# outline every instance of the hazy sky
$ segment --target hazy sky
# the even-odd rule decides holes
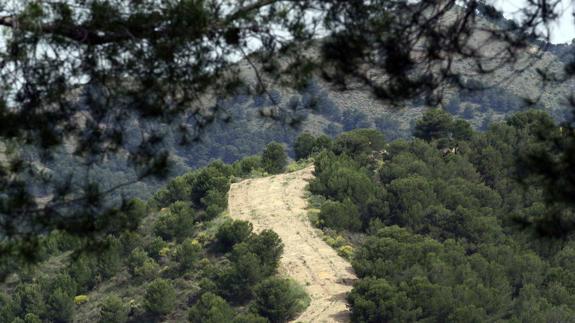
[[[562,15],[557,24],[552,25],[551,43],[570,43],[573,38],[575,38],[575,25],[573,19],[573,5],[572,0],[562,0],[559,10],[562,11]],[[525,0],[494,0],[490,1],[499,9],[502,10],[507,18],[512,18],[513,16],[518,14],[518,10],[528,1]]]

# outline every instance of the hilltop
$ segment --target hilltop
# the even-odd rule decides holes
[[[270,143],[262,153],[228,165],[218,161],[175,178],[146,201],[130,201],[134,207],[108,215],[116,221],[131,223],[127,231],[109,231],[102,237],[105,244],[71,253],[88,240],[54,231],[47,236],[42,263],[13,275],[2,286],[0,322],[38,322],[100,321],[105,322],[283,322],[291,320],[346,321],[347,316],[354,322],[409,321],[441,322],[445,320],[486,321],[497,319],[530,321],[569,320],[575,311],[572,258],[573,244],[570,236],[558,243],[541,238],[540,233],[553,234],[557,228],[542,217],[554,206],[546,204],[540,183],[534,180],[527,188],[516,181],[516,157],[540,144],[537,134],[542,128],[550,134],[561,132],[546,113],[533,110],[519,113],[483,133],[473,131],[466,121],[454,119],[441,110],[430,110],[417,122],[413,139],[388,142],[378,130],[359,129],[341,134],[333,140],[325,136],[301,135],[293,146],[298,162],[289,164],[282,144]]]

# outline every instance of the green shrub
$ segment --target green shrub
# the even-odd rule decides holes
[[[277,174],[282,173],[285,169],[287,165],[287,155],[285,152],[283,145],[276,142],[271,142],[273,143],[268,144],[262,154],[262,166],[265,171],[271,174]]]
[[[37,284],[21,284],[16,287],[14,293],[13,298],[15,302],[15,311],[18,316],[23,315],[27,313],[31,313],[35,314],[39,316],[43,316],[46,310],[46,305],[44,301],[40,286]]]
[[[234,318],[233,323],[269,323],[268,319],[265,318],[258,315],[254,313],[243,313],[238,315]]]
[[[121,249],[121,255],[124,257],[128,257],[135,248],[139,246],[143,245],[143,239],[141,234],[137,232],[133,232],[129,231],[128,232],[124,232],[120,237]]]
[[[322,224],[330,228],[342,230],[347,230],[356,231],[361,229],[362,224],[357,207],[347,198],[343,203],[336,201],[327,201],[322,205],[319,217]]]
[[[54,290],[59,289],[63,290],[66,294],[72,297],[77,294],[78,289],[76,283],[69,274],[63,273],[65,274],[59,274],[50,280],[42,282],[42,289],[44,292],[44,296],[46,297],[51,294]]]
[[[171,312],[175,308],[176,294],[175,290],[171,282],[164,279],[158,278],[149,284],[145,292],[144,300],[145,308],[151,313],[157,315],[165,315]]]
[[[259,235],[254,235],[245,242],[239,243],[235,245],[229,257],[232,265],[220,271],[214,279],[218,286],[218,290],[220,294],[231,300],[238,301],[248,299],[252,296],[254,286],[267,277],[276,273],[280,258],[283,251],[283,244],[277,234],[270,230],[264,230]]]
[[[156,236],[146,247],[146,250],[149,256],[156,260],[159,260],[162,256],[161,254],[162,250],[168,246],[168,243],[161,237]]]
[[[161,268],[159,266],[153,259],[149,258],[144,261],[144,263],[140,266],[136,267],[134,271],[134,276],[135,278],[139,278],[145,280],[150,280],[156,277]]]
[[[97,281],[97,259],[93,255],[89,254],[84,254],[73,260],[69,267],[69,271],[70,275],[75,281],[78,287],[78,292],[85,292],[90,290],[96,285]]]
[[[425,112],[422,118],[417,121],[414,131],[414,137],[422,139],[428,141],[441,138],[448,138],[453,123],[453,119],[451,115],[443,110],[438,108],[433,108],[435,109],[430,109]]]
[[[179,267],[181,271],[185,271],[191,269],[194,264],[199,258],[202,249],[200,244],[197,240],[187,239],[175,249],[175,258],[178,263]]]
[[[191,199],[195,206],[205,209],[209,206],[210,200],[204,198],[209,194],[216,194],[213,192],[217,192],[222,195],[225,195],[229,189],[231,176],[233,172],[232,166],[227,165],[220,161],[215,161],[206,167],[199,170],[191,188]]]
[[[207,292],[202,295],[197,303],[193,305],[189,312],[189,320],[193,323],[214,323],[231,322],[234,316],[234,312],[230,305],[222,298],[210,292]]]
[[[98,265],[97,269],[102,278],[109,278],[115,275],[119,271],[123,264],[122,262],[120,241],[116,238],[110,236],[107,240],[107,244],[104,250],[99,253],[97,259]]]
[[[309,298],[301,286],[291,280],[275,277],[271,277],[260,283],[255,289],[254,309],[261,315],[267,318],[272,322],[285,322],[296,317],[300,313],[309,305]]]
[[[128,267],[128,271],[134,278],[138,278],[146,280],[149,280],[155,277],[159,271],[159,265],[151,258],[148,255],[142,248],[138,247],[139,248],[134,249],[130,255],[127,262]]]
[[[382,133],[374,129],[358,129],[344,133],[336,138],[333,147],[334,152],[338,154],[346,154],[357,159],[360,156],[384,149],[385,145],[384,137]]]
[[[314,152],[318,153],[325,149],[329,149],[328,150],[332,149],[332,145],[333,145],[332,139],[325,135],[319,135],[321,136],[317,137],[314,146]]]
[[[154,229],[155,234],[167,241],[175,240],[178,241],[182,241],[186,238],[191,236],[196,228],[194,226],[196,218],[195,211],[193,210],[188,202],[178,201],[169,206],[169,211],[161,214],[156,223]]]
[[[325,196],[314,194],[310,196],[308,200],[309,206],[312,208],[321,208],[321,207],[326,200]]]
[[[74,301],[73,297],[61,289],[55,289],[47,298],[47,313],[46,317],[53,322],[72,322],[74,313]]]
[[[223,268],[215,275],[214,280],[217,285],[218,294],[223,295],[226,299],[239,302],[248,299],[252,297],[253,288],[256,284],[267,276],[263,271],[260,258],[248,249],[246,243],[240,243],[234,247],[231,257],[232,264]]]
[[[132,251],[127,260],[127,265],[129,273],[133,275],[135,274],[135,269],[143,265],[146,260],[149,259],[148,253],[142,249],[144,248],[138,247]]]
[[[202,203],[206,206],[206,213],[207,217],[201,220],[210,220],[216,217],[221,213],[227,208],[227,191],[209,190],[205,196],[201,199]]]
[[[234,172],[235,176],[244,177],[249,176],[252,172],[252,171],[256,170],[261,167],[261,156],[248,156],[250,157],[245,157],[238,161],[233,164]]]
[[[313,153],[315,145],[316,140],[314,136],[306,132],[297,137],[293,145],[296,160],[304,159],[309,157]]]
[[[129,309],[127,305],[123,303],[122,299],[115,295],[111,295],[106,297],[100,305],[100,317],[99,322],[104,323],[124,323],[128,321]]]
[[[345,245],[338,248],[337,251],[339,255],[349,260],[352,259],[354,250],[352,246],[348,245]]]
[[[400,292],[392,285],[384,279],[364,278],[355,285],[352,291],[348,296],[348,301],[351,306],[351,313],[352,321],[357,322],[414,322],[422,310],[414,308],[412,301],[409,299],[405,292]]]
[[[247,249],[259,257],[260,261],[262,271],[266,276],[274,274],[277,270],[284,246],[279,236],[273,230],[263,230],[258,234],[251,237],[247,242]]]
[[[248,240],[252,233],[253,226],[249,221],[233,220],[235,221],[226,222],[221,225],[216,234],[216,237],[223,248],[227,251],[231,250],[235,244]]]
[[[42,323],[42,321],[37,314],[29,313],[24,316],[24,323]]]
[[[12,322],[16,317],[20,310],[19,306],[21,306],[17,302],[7,295],[0,291],[0,322]]]

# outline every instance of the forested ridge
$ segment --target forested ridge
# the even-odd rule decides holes
[[[321,289],[330,278],[346,289],[323,293],[323,308],[330,305],[342,315],[323,315],[360,322],[575,322],[575,94],[575,44],[552,44],[554,25],[569,8],[560,0],[525,1],[510,20],[494,0],[40,0],[0,1],[0,323],[75,322],[194,322],[271,323],[291,321],[317,311],[313,286]],[[300,220],[284,232],[280,223],[268,221],[278,207],[258,208],[253,202],[273,196],[285,214]],[[289,278],[283,261],[293,255],[294,245],[300,246],[297,261],[313,279]],[[298,170],[304,171],[291,193],[273,178],[286,180]],[[304,260],[303,246],[294,235],[315,246]],[[227,200],[241,207],[244,217],[234,217]],[[322,258],[330,269],[312,268],[313,258]],[[234,199],[250,199],[256,191],[261,196],[248,205]],[[346,267],[347,279],[334,273]],[[269,183],[263,187],[247,189],[253,183]]]
[[[175,178],[146,201],[131,200],[126,208],[105,216],[115,224],[103,233],[102,243],[75,253],[79,245],[90,243],[90,238],[82,238],[55,231],[45,237],[41,254],[44,261],[37,265],[24,268],[12,276],[1,286],[0,307],[0,322],[159,322],[164,321],[217,322],[283,322],[296,316],[307,306],[309,299],[302,287],[288,278],[277,276],[278,263],[283,251],[283,244],[275,232],[266,230],[254,234],[250,222],[230,220],[224,213],[227,207],[227,195],[231,182],[247,177],[280,172],[286,168],[287,158],[282,145],[271,143],[260,156],[247,157],[233,164],[218,162]]]
[[[488,130],[492,124],[503,122],[511,114],[527,108],[542,109],[561,125],[560,130],[534,134],[542,141],[529,147],[517,172],[510,175],[527,187],[541,187],[541,211],[525,214],[513,208],[512,222],[542,235],[563,239],[575,230],[575,220],[571,215],[575,193],[573,117],[567,108],[575,106],[572,98],[574,69],[573,45],[552,45],[552,26],[564,11],[561,0],[527,1],[513,20],[508,20],[492,0],[407,1],[401,0],[132,0],[0,0],[0,90],[0,280],[42,259],[43,244],[52,232],[69,233],[79,241],[69,251],[95,250],[108,243],[108,234],[136,228],[125,214],[139,213],[133,198],[147,199],[169,178],[183,174],[190,168],[205,167],[219,159],[228,164],[261,151],[272,140],[288,145],[288,151],[300,133],[334,137],[357,128],[376,128],[384,133],[386,142],[412,135],[436,144],[442,153],[463,155],[480,150],[465,146],[475,141],[472,129]],[[453,121],[446,140],[421,132],[416,121],[429,108],[441,108],[469,123]],[[489,174],[493,167],[468,156],[482,180],[504,200],[510,198],[499,173]],[[369,208],[384,210],[377,218],[401,220],[403,216],[382,201],[388,189],[363,192],[371,197]],[[354,230],[366,230],[366,210],[343,198],[346,212],[360,215],[362,222],[351,216],[348,225]],[[214,216],[222,210],[211,203],[222,197],[213,194],[194,199],[195,206]],[[332,201],[325,206],[335,211],[341,206]],[[521,142],[510,144],[512,154]],[[461,140],[461,147],[452,145],[451,140]],[[376,160],[388,158],[384,155],[369,157]],[[481,153],[498,160],[487,151]]]
[[[353,322],[474,322],[497,321],[526,322],[567,322],[575,317],[574,248],[570,234],[550,239],[549,234],[561,229],[545,221],[547,214],[559,207],[566,214],[569,209],[547,202],[541,179],[523,177],[524,157],[531,152],[549,148],[552,139],[561,138],[563,130],[546,113],[536,110],[520,112],[482,132],[475,132],[466,121],[455,119],[442,110],[431,109],[414,126],[414,138],[389,141],[376,129],[358,129],[346,132],[333,139],[304,133],[295,140],[293,150],[300,164],[312,159],[316,178],[309,183],[311,208],[320,210],[310,214],[312,220],[338,247],[341,254],[350,259],[359,278],[348,298]],[[114,220],[130,224],[128,231],[107,230],[103,238],[106,246],[95,246],[94,251],[73,252],[83,239],[55,231],[46,237],[42,264],[29,267],[10,277],[2,286],[0,322],[60,322],[83,321],[120,322],[188,321],[195,322],[282,322],[293,318],[305,308],[307,301],[304,289],[288,279],[275,275],[284,244],[272,230],[253,234],[250,222],[230,220],[225,213],[230,183],[246,178],[285,172],[288,166],[284,146],[272,142],[262,154],[244,158],[232,164],[217,162],[175,178],[146,201],[132,200],[125,210],[107,215]]]
[[[328,232],[339,232],[354,244],[353,267],[360,280],[348,296],[354,322],[475,322],[498,321],[525,322],[570,322],[575,316],[573,273],[573,244],[571,236],[555,239],[541,238],[540,234],[563,229],[545,221],[544,215],[557,205],[546,204],[538,179],[522,177],[522,155],[551,147],[540,135],[559,136],[562,130],[544,112],[532,110],[518,113],[480,133],[472,131],[466,121],[454,120],[442,110],[430,110],[415,125],[414,139],[388,142],[375,130],[362,129],[343,134],[332,142],[329,149],[323,150],[315,156],[316,178],[310,185],[313,203],[320,209],[316,222]],[[564,216],[569,211],[559,206]]]

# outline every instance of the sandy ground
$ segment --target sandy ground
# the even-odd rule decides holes
[[[272,229],[280,236],[285,246],[280,266],[280,273],[290,276],[304,286],[311,298],[311,305],[294,321],[299,322],[349,322],[349,313],[345,299],[347,293],[351,290],[353,282],[356,278],[350,264],[342,258],[328,245],[319,237],[319,231],[313,227],[307,216],[307,202],[304,196],[306,184],[313,176],[313,166],[302,170],[291,173],[243,181],[232,185],[229,194],[229,213],[232,218],[251,221],[256,232],[266,229]]]

